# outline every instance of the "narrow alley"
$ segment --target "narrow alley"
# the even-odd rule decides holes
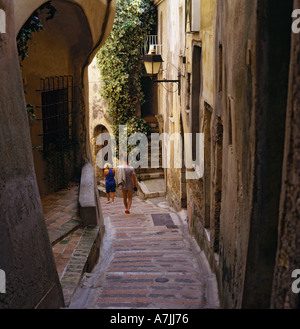
[[[161,197],[153,201],[140,201],[137,197],[134,201],[132,210],[130,215],[123,214],[123,208],[122,199],[118,198],[114,204],[106,204],[105,198],[101,199],[107,230],[102,249],[102,256],[101,260],[92,273],[86,274],[81,285],[71,303],[70,308],[127,308],[184,309],[217,308],[218,304],[217,286],[215,276],[211,271],[204,255],[187,232],[187,223],[185,218],[165,207],[165,203]],[[155,204],[158,200],[161,203]]]
[[[269,1],[203,0],[0,0],[0,309],[16,309],[103,310],[106,315],[117,309],[128,310],[181,309],[198,314],[195,310],[292,309],[300,309],[300,16],[300,0]],[[115,203],[106,203],[107,198],[116,196]],[[129,197],[125,208],[122,198]]]

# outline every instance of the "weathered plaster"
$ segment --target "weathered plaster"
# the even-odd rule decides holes
[[[108,36],[112,27],[115,13],[116,5],[116,0],[96,0],[92,1],[88,0],[63,0],[66,2],[77,4],[83,11],[88,20],[91,31],[94,47],[99,41],[100,37],[103,33],[103,25],[105,20],[106,9],[108,5],[110,8],[108,23],[104,28],[105,28],[104,36],[101,42],[98,46],[99,47],[104,43]],[[33,11],[40,7],[44,3],[48,1],[44,0],[14,0],[15,8],[15,23],[16,31],[19,31]]]
[[[6,294],[0,294],[0,308],[58,308],[64,305],[62,293],[47,232],[34,170],[30,139],[23,89],[16,46],[13,7],[13,3],[8,0],[0,0],[0,8],[4,8],[7,16],[7,31],[6,35],[0,34],[0,114],[1,118],[0,159],[0,255],[0,268],[6,272]]]

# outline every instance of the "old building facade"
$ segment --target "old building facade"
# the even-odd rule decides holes
[[[156,116],[160,132],[176,137],[171,144],[170,166],[163,167],[167,202],[177,210],[186,209],[190,232],[204,251],[211,267],[217,276],[222,308],[300,308],[299,295],[293,289],[294,271],[300,268],[299,146],[299,82],[300,34],[292,32],[292,11],[300,7],[300,0],[287,0],[276,5],[264,0],[247,1],[233,0],[153,0],[157,10],[157,43],[164,61],[157,79],[175,81],[156,83],[144,77],[144,89],[148,91],[148,106],[141,110],[141,117]],[[0,164],[0,274],[5,273],[7,277],[6,295],[0,293],[0,308],[58,308],[64,305],[63,298],[44,221],[40,197],[55,188],[54,179],[61,180],[57,170],[53,170],[52,181],[48,182],[49,164],[43,153],[54,144],[57,129],[71,142],[76,141],[69,161],[63,164],[67,181],[86,163],[94,165],[96,177],[97,136],[102,132],[111,132],[111,126],[105,113],[107,106],[98,95],[100,78],[93,57],[106,39],[112,26],[116,1],[102,0],[52,0],[59,13],[54,19],[48,21],[42,16],[44,31],[35,34],[30,42],[30,54],[23,64],[21,76],[15,41],[18,32],[32,13],[46,2],[41,0],[0,0],[0,109],[1,113]],[[103,225],[97,200],[99,196],[93,174],[89,185],[97,209],[96,224]],[[34,105],[38,120],[29,128],[26,115],[26,103]],[[63,109],[63,120],[58,114],[54,124],[46,112],[48,107]],[[197,145],[196,134],[201,136]]]
[[[176,93],[176,86],[165,83],[158,84],[158,114],[161,119],[162,130],[170,134],[180,133],[183,139],[184,133],[204,133],[204,171],[196,164],[191,168],[170,168],[165,170],[168,202],[175,208],[187,207],[190,231],[205,251],[211,266],[217,274],[222,306],[226,308],[240,308],[299,307],[299,299],[291,290],[292,279],[291,272],[299,266],[299,215],[296,204],[299,188],[294,180],[296,176],[295,161],[297,133],[291,120],[295,115],[299,86],[296,82],[297,69],[296,56],[300,37],[291,31],[293,9],[300,3],[289,1],[273,6],[268,1],[215,1],[195,0],[179,1],[156,1],[158,20],[158,38],[162,48],[163,68],[157,79],[174,79],[179,71],[180,77],[180,93]],[[172,154],[180,152],[181,144],[176,144]],[[291,34],[293,47],[291,52]]]
[[[45,158],[45,152],[55,141],[55,136],[65,132],[66,140],[76,139],[77,143],[69,166],[65,166],[65,175],[69,180],[76,168],[80,170],[85,163],[91,163],[90,145],[85,141],[89,140],[88,117],[88,97],[87,68],[95,54],[107,38],[113,23],[116,5],[115,1],[51,1],[57,10],[56,19],[48,21],[41,16],[44,29],[34,34],[29,45],[29,57],[23,63],[21,74],[16,43],[17,34],[30,16],[46,2],[42,0],[0,0],[0,22],[0,69],[1,153],[0,162],[1,172],[0,203],[0,259],[1,269],[6,275],[6,294],[0,294],[0,308],[58,308],[64,306],[64,301],[43,214],[40,196],[52,192],[56,184],[48,184],[45,178],[49,172]],[[101,212],[93,174],[84,178],[89,180],[90,193],[96,212],[93,224],[101,226]],[[37,119],[30,128],[26,112],[26,104],[33,104]],[[47,112],[49,107],[59,112],[52,119]],[[59,171],[53,171],[53,175],[60,175]]]

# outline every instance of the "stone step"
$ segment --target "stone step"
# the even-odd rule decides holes
[[[163,172],[163,168],[152,168],[148,167],[150,168],[139,168],[135,170],[135,172],[137,175],[140,174],[154,173],[159,172]]]
[[[140,173],[137,173],[137,177],[139,181],[143,181],[147,180],[160,178],[164,178],[164,171],[162,170],[153,169],[153,172],[145,172],[141,171]]]
[[[97,186],[99,194],[101,197],[105,197],[106,195],[105,185],[105,181],[100,181],[99,183],[101,184]]]
[[[147,122],[148,123],[154,123],[152,122],[157,123],[158,123],[157,118],[154,116],[150,116],[148,117],[143,117],[143,120]]]
[[[158,122],[153,122],[155,121],[151,122],[148,122],[148,126],[152,129],[153,128],[158,128],[159,127]]]
[[[155,179],[151,179],[143,181],[138,182],[139,187],[138,190],[138,197],[142,200],[154,198],[161,197],[165,196],[166,194],[165,180],[162,178],[159,178]]]
[[[150,134],[148,138],[149,139],[151,140],[151,133],[159,133],[159,127],[157,126],[153,126],[149,128],[152,128],[150,130]]]
[[[93,226],[88,226],[72,233],[75,234],[80,235],[79,240],[76,246],[73,250],[72,254],[60,277],[60,280],[64,296],[65,302],[65,307],[68,307],[72,298],[75,293],[82,278],[84,273],[88,272],[89,273],[92,271],[97,262],[99,257],[100,243],[101,239],[100,232],[100,228]],[[72,238],[72,235],[71,235],[60,242],[60,245],[67,244],[68,240]],[[56,261],[59,262],[59,259]]]
[[[51,230],[49,228],[48,233],[50,241],[50,242],[52,246],[56,244],[62,240],[67,236],[76,230],[82,225],[81,220],[77,220],[71,219],[70,220],[55,228]]]

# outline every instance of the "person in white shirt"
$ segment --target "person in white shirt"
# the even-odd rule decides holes
[[[133,167],[129,166],[128,162],[124,162],[126,163],[117,167],[118,185],[118,186],[122,185],[123,201],[125,208],[125,212],[126,214],[130,214],[130,210],[132,205],[132,200],[134,191],[137,191],[137,181],[135,173]]]

